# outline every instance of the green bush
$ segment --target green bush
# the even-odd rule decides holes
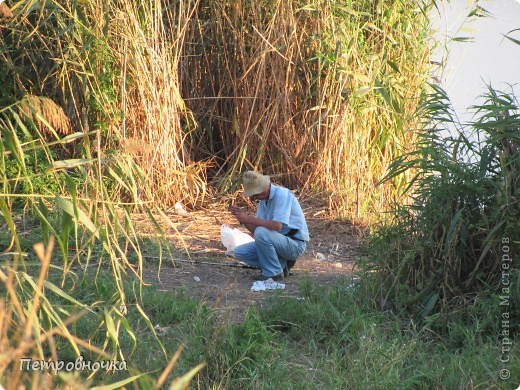
[[[61,186],[64,181],[63,173],[48,169],[51,163],[57,158],[57,154],[56,150],[39,146],[39,141],[33,138],[26,128],[24,132],[21,129],[1,126],[1,141],[0,152],[2,152],[2,158],[0,161],[0,177],[4,185],[10,187],[9,191],[3,191],[12,194],[21,194],[30,195],[34,194],[45,195],[55,195],[63,192]],[[18,149],[18,145],[23,146]]]
[[[511,310],[518,319],[518,276],[513,259],[517,261],[520,255],[520,242],[517,236],[520,229],[520,117],[518,104],[513,96],[489,88],[482,105],[473,107],[476,119],[468,125],[461,125],[453,113],[448,98],[440,88],[432,86],[433,91],[425,98],[418,115],[425,120],[417,148],[393,161],[385,181],[407,171],[415,173],[407,190],[411,196],[411,204],[394,208],[391,222],[375,231],[371,243],[371,257],[364,270],[374,268],[379,270],[376,283],[381,287],[377,292],[384,302],[398,303],[413,308],[422,320],[436,311],[447,311],[467,304],[478,294],[501,294],[504,266],[508,273],[507,284],[511,301]],[[513,260],[506,263],[504,255]]]

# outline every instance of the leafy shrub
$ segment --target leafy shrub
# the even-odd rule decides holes
[[[19,117],[12,111],[2,112],[1,123],[5,125],[0,127],[1,134],[0,143],[0,152],[2,156],[0,163],[0,178],[4,187],[3,191],[12,194],[21,194],[30,195],[34,194],[49,195],[55,195],[63,192],[61,186],[64,181],[63,174],[48,168],[57,157],[57,153],[55,149],[43,145],[44,139],[32,135],[31,126],[26,126],[19,121]],[[31,120],[29,124],[36,125]],[[28,199],[27,197],[18,200]]]
[[[520,247],[517,235],[520,230],[520,117],[518,104],[513,96],[489,88],[482,105],[474,107],[476,120],[464,127],[456,120],[448,99],[443,90],[432,85],[433,91],[425,98],[419,114],[425,121],[417,147],[393,161],[385,181],[407,171],[415,172],[407,190],[411,195],[411,204],[395,207],[392,213],[393,221],[375,232],[371,243],[372,261],[366,268],[377,268],[383,302],[398,301],[414,308],[422,319],[436,311],[462,306],[478,293],[500,294],[505,266],[508,273],[507,282],[511,297],[512,310],[518,315],[518,280],[513,258],[518,258]]]

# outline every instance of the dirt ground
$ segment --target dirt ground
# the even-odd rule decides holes
[[[284,279],[285,289],[258,292],[250,291],[254,281],[252,276],[260,274],[260,270],[244,266],[233,258],[225,255],[225,247],[221,244],[220,231],[223,223],[233,227],[240,227],[223,205],[211,210],[195,211],[186,216],[180,215],[173,209],[166,213],[169,221],[164,229],[168,239],[178,245],[185,245],[189,253],[184,253],[170,262],[165,262],[160,266],[147,266],[143,273],[145,282],[157,285],[160,290],[167,291],[182,289],[217,310],[217,314],[225,321],[240,321],[251,303],[262,307],[274,293],[284,297],[299,298],[299,284],[306,277],[321,285],[334,285],[341,279],[355,279],[355,264],[360,255],[360,251],[365,233],[363,229],[343,220],[332,219],[327,205],[319,204],[313,199],[301,200],[311,237],[305,253],[297,262],[290,276]],[[254,209],[250,207],[249,212],[254,214]],[[246,232],[245,228],[240,229]]]

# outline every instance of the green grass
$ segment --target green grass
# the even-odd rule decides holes
[[[228,324],[217,321],[214,311],[193,299],[186,291],[170,292],[159,291],[154,286],[144,286],[139,296],[137,285],[128,280],[124,285],[127,296],[127,320],[138,343],[122,328],[119,340],[119,346],[133,372],[148,372],[151,376],[141,380],[140,386],[150,386],[167,364],[169,358],[180,346],[185,347],[170,377],[182,374],[201,362],[207,363],[191,386],[206,389],[394,389],[455,389],[480,388],[513,389],[520,381],[520,361],[500,363],[500,344],[496,333],[500,326],[500,315],[497,300],[479,301],[450,316],[438,315],[420,326],[405,314],[373,309],[367,302],[362,288],[351,288],[347,281],[334,287],[317,285],[307,278],[301,283],[299,298],[290,298],[273,294],[263,310],[250,306],[243,323]],[[104,310],[111,310],[111,303],[117,291],[110,278],[102,274],[95,278],[89,273],[79,275],[77,280],[69,279],[63,289],[97,310],[75,322],[74,333],[80,338],[103,341],[106,329],[101,323]],[[137,309],[136,304],[142,305],[152,325],[167,329],[156,337]],[[497,376],[501,368],[508,368],[512,376],[507,382]],[[95,378],[109,384],[120,377],[104,378],[99,374]],[[74,361],[75,356],[71,348],[63,357]],[[509,356],[514,357],[519,348],[514,344]]]

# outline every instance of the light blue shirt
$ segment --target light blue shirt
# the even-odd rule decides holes
[[[281,234],[287,235],[293,229],[297,230],[293,237],[307,242],[310,239],[308,229],[303,211],[298,201],[293,193],[288,189],[271,184],[269,197],[268,200],[260,200],[257,212],[257,218],[277,221],[282,224]]]

